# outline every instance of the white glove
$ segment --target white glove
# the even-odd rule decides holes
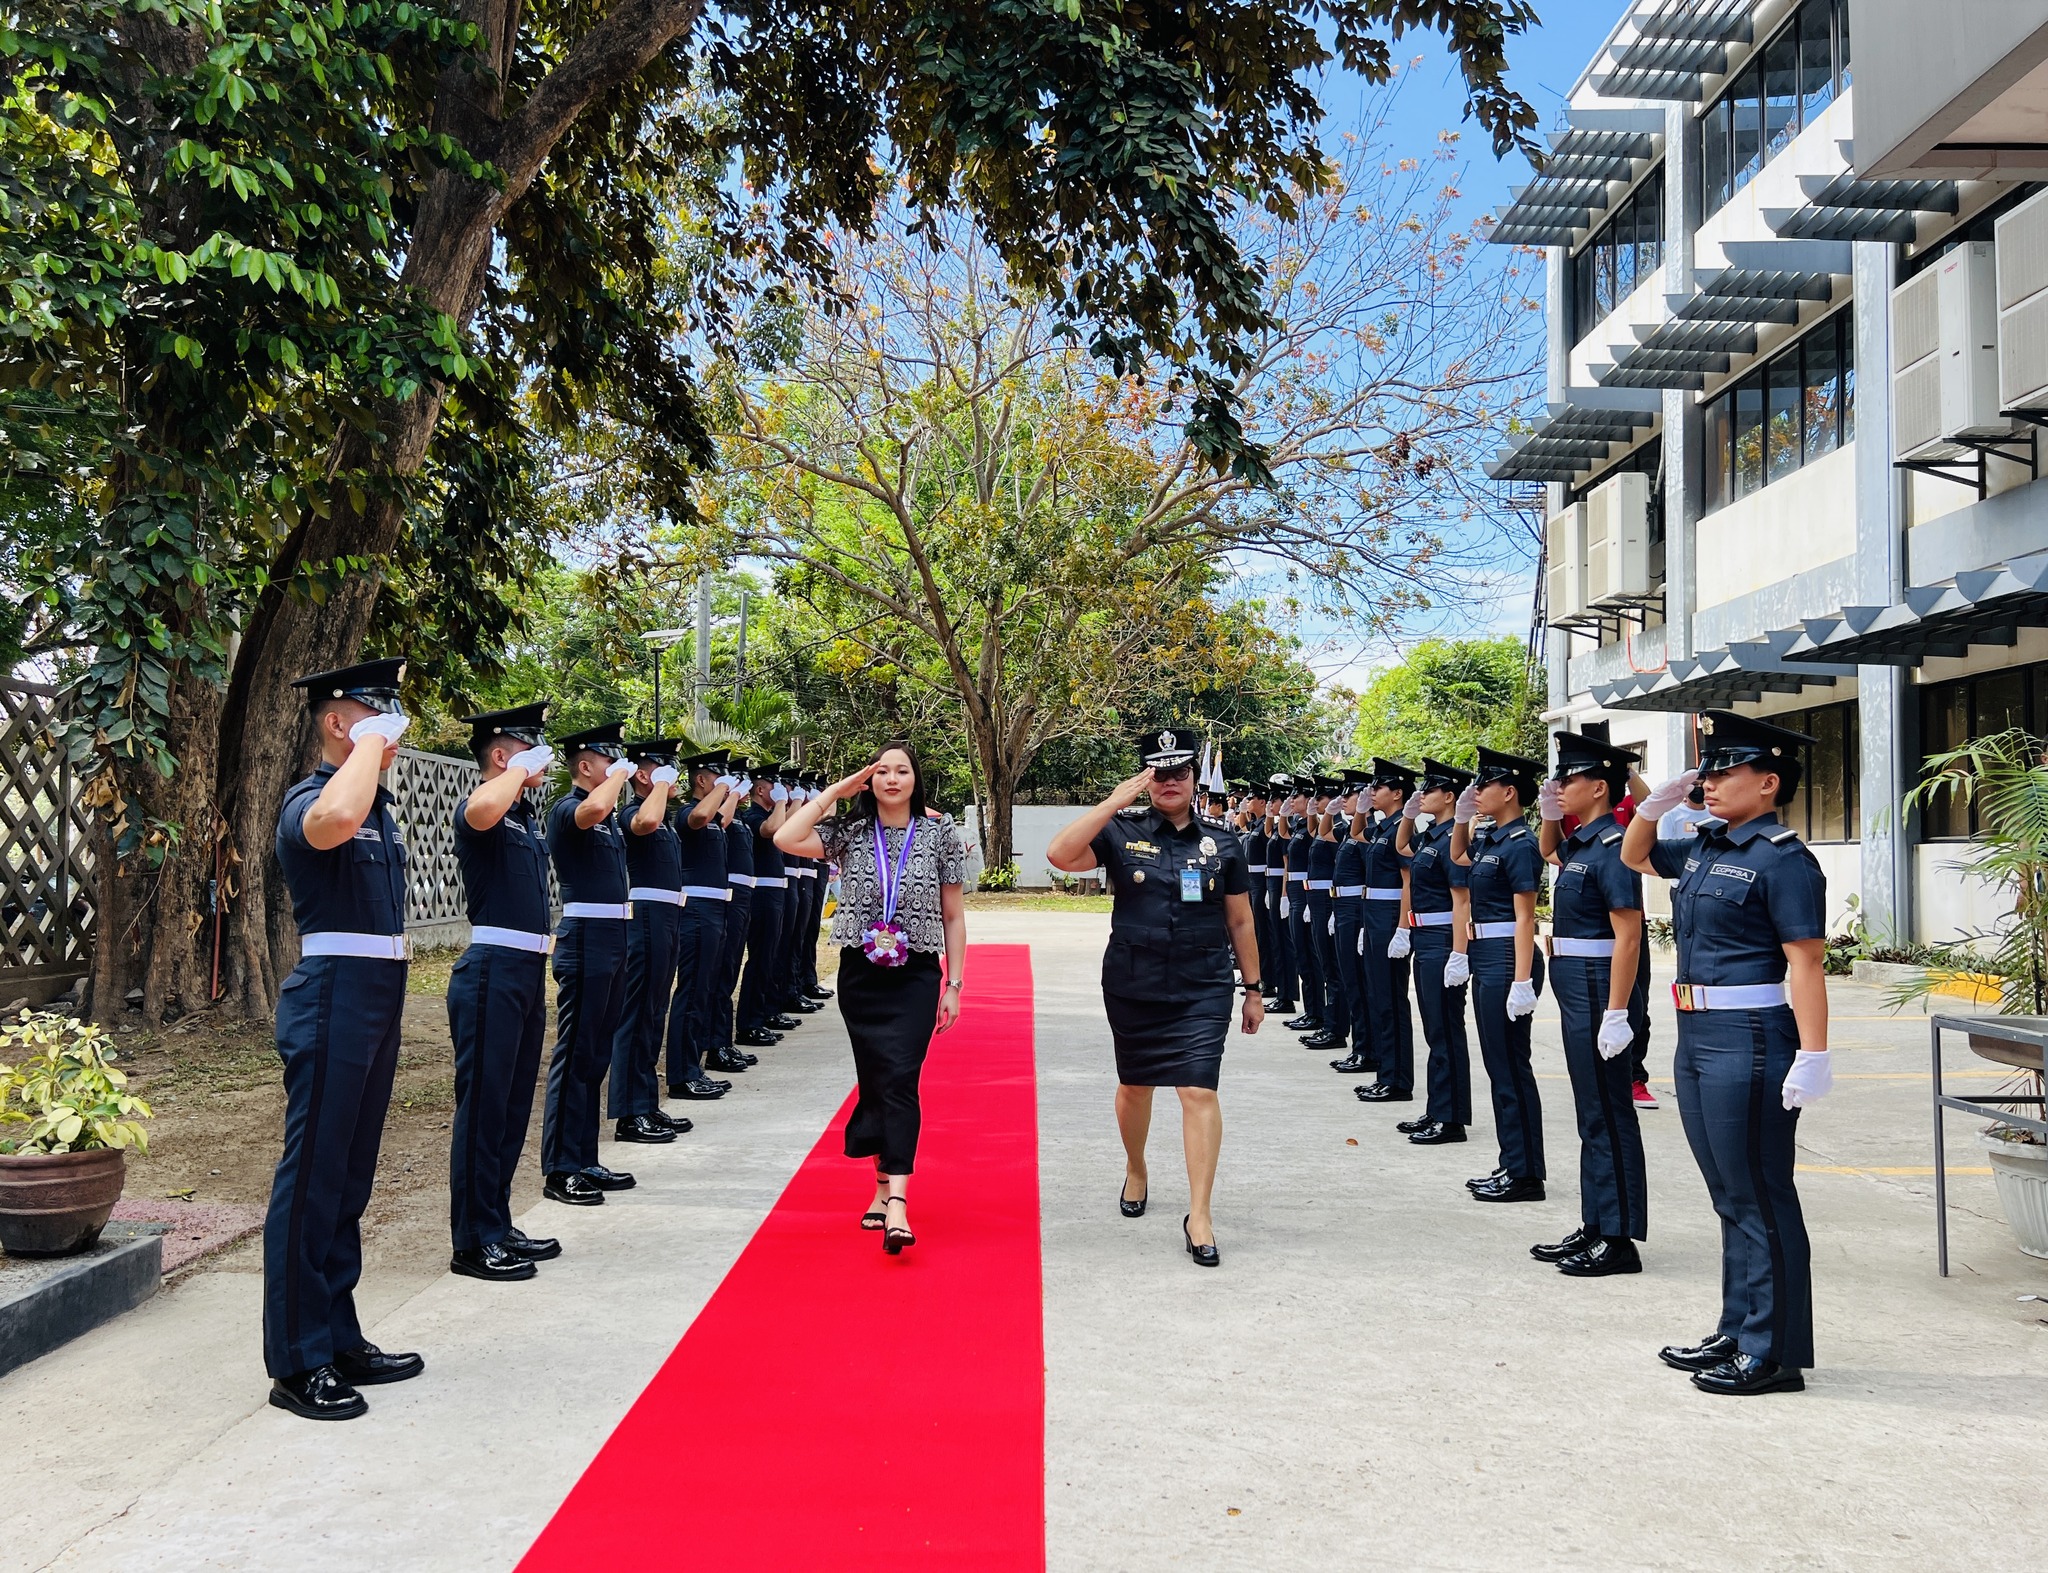
[[[776,783],[771,789],[770,797],[771,802],[780,803],[788,801],[789,795],[789,789],[781,783]]]
[[[1537,993],[1529,980],[1519,979],[1512,982],[1506,1005],[1506,1015],[1512,1020],[1533,1015],[1537,1005]]]
[[[1334,914],[1326,920],[1326,932],[1331,935],[1335,935],[1336,929]]]
[[[737,786],[737,778],[729,774],[722,774],[715,779],[717,785],[729,792],[735,790]]]
[[[1412,951],[1412,939],[1407,929],[1397,929],[1396,933],[1389,940],[1386,952],[1388,960],[1398,960],[1408,958]]]
[[[1454,813],[1454,821],[1458,824],[1469,824],[1475,817],[1477,812],[1476,801],[1477,788],[1476,783],[1467,785],[1457,798]]]
[[[1540,783],[1538,794],[1539,817],[1546,822],[1561,822],[1564,816],[1561,799],[1561,783],[1554,779],[1547,778]]]
[[[545,773],[551,766],[554,760],[554,751],[549,745],[536,745],[514,754],[507,761],[508,770],[523,772],[529,776]]]
[[[1658,819],[1685,800],[1697,780],[1697,768],[1684,771],[1655,787],[1637,808],[1637,813],[1653,820]]]
[[[1422,810],[1423,793],[1418,789],[1410,794],[1404,803],[1401,812],[1401,818],[1412,821],[1420,817]]]
[[[623,759],[611,760],[606,769],[605,774],[607,778],[623,774],[631,774],[635,768],[632,763]]]
[[[1284,920],[1290,916],[1290,903],[1288,898],[1283,896],[1280,902],[1279,911],[1280,917]]]
[[[410,725],[410,718],[402,714],[388,713],[378,713],[357,722],[351,727],[348,735],[351,742],[358,742],[368,735],[376,735],[383,739],[387,746],[394,745]]]
[[[1444,971],[1444,987],[1449,988],[1459,987],[1468,983],[1470,976],[1469,958],[1466,953],[1454,951],[1446,959]]]
[[[1598,1053],[1603,1060],[1611,1060],[1627,1049],[1633,1041],[1633,1028],[1625,1008],[1606,1010],[1596,1038]]]
[[[650,774],[651,784],[658,786],[673,786],[679,780],[679,770],[677,766],[665,765],[655,768]]]
[[[1358,935],[1356,947],[1356,951],[1358,955],[1363,956],[1365,952],[1365,929],[1361,926]]]
[[[1829,1050],[1799,1051],[1781,1086],[1784,1109],[1795,1110],[1806,1106],[1831,1092],[1833,1078]]]

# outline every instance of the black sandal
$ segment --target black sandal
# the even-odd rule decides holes
[[[885,1253],[893,1256],[898,1255],[908,1246],[915,1244],[915,1234],[908,1228],[885,1224],[883,1245]],[[905,1204],[907,1213],[907,1199],[900,1197],[890,1197],[888,1202]]]
[[[886,1210],[876,1210],[872,1208],[861,1215],[860,1226],[865,1231],[876,1231],[884,1229],[886,1225]]]

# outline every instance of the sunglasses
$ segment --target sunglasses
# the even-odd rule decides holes
[[[1193,778],[1194,772],[1193,764],[1184,764],[1153,768],[1152,775],[1154,781],[1160,783],[1175,783]]]

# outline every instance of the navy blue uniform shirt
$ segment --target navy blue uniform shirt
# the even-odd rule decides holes
[[[1449,847],[1454,823],[1447,819],[1432,824],[1428,829],[1411,832],[1409,872],[1409,905],[1412,913],[1440,913],[1454,910],[1452,889],[1467,887],[1469,869],[1451,859]]]
[[[1292,833],[1288,842],[1286,856],[1286,867],[1290,875],[1300,874],[1305,881],[1313,840],[1306,828],[1306,820],[1301,820],[1301,828]],[[1294,880],[1295,884],[1300,885],[1302,880]]]
[[[1659,839],[1650,857],[1658,874],[1677,879],[1672,898],[1680,983],[1728,986],[1781,983],[1788,973],[1783,944],[1825,937],[1826,879],[1812,853],[1791,829],[1781,826],[1775,814],[1765,814],[1731,831],[1716,823],[1691,839]]]
[[[1264,874],[1268,853],[1268,837],[1262,829],[1241,838],[1245,851],[1248,871],[1257,874]]]
[[[1176,830],[1164,815],[1147,806],[1120,810],[1094,839],[1090,848],[1106,873],[1113,897],[1111,940],[1104,957],[1104,990],[1122,997],[1183,1003],[1232,986],[1231,955],[1224,897],[1248,892],[1248,881],[1242,845],[1235,834],[1191,818],[1186,829]],[[1200,890],[1200,900],[1183,900],[1183,870],[1192,870]]]
[[[1338,848],[1335,866],[1334,880],[1338,887],[1364,887],[1366,883],[1367,856],[1364,842],[1355,838],[1347,838]]]
[[[524,796],[515,801],[500,821],[488,830],[477,831],[466,820],[467,795],[454,809],[454,850],[464,885],[468,918],[473,923],[544,935],[550,928],[548,856],[538,815]]]
[[[579,786],[551,806],[547,822],[547,845],[559,880],[563,903],[622,904],[628,900],[629,880],[623,838],[614,813],[607,815],[586,831],[575,824],[575,810],[590,794]]]
[[[784,857],[771,838],[760,834],[760,828],[772,814],[772,808],[765,808],[751,802],[740,810],[735,820],[736,824],[744,823],[755,838],[753,849],[753,872],[757,879],[786,878]]]
[[[680,806],[675,813],[675,830],[678,840],[682,882],[685,887],[721,888],[727,885],[726,871],[727,849],[725,831],[717,822],[716,814],[702,829],[693,829],[687,821],[700,804],[694,800]]]
[[[331,850],[316,850],[304,839],[304,818],[337,768],[323,762],[311,775],[292,786],[285,795],[273,844],[293,899],[293,913],[300,933],[349,933],[396,935],[405,932],[406,851],[391,809],[392,795],[380,785],[371,811],[352,839]]]
[[[754,850],[757,839],[754,827],[746,822],[738,813],[733,820],[723,827],[728,875],[743,876],[750,880],[755,874]]]
[[[645,835],[632,831],[630,820],[638,806],[620,813],[629,879],[631,887],[680,890],[682,885],[680,845],[672,825],[672,815],[665,815],[661,825]]]
[[[1367,832],[1365,842],[1366,882],[1370,889],[1395,890],[1400,886],[1404,865],[1396,850],[1396,839],[1400,822],[1399,814],[1391,814],[1378,819]]]
[[[1516,919],[1514,895],[1540,890],[1544,864],[1535,836],[1523,820],[1515,819],[1504,825],[1495,825],[1471,843],[1467,883],[1471,898],[1471,922],[1476,923],[1510,922]]]
[[[1620,851],[1623,833],[1611,813],[1589,824],[1582,824],[1559,844],[1560,865],[1553,888],[1554,933],[1559,937],[1583,939],[1613,939],[1611,911],[1643,909],[1641,877],[1621,862]]]
[[[1318,838],[1311,843],[1307,868],[1310,879],[1318,882],[1332,880],[1339,848],[1337,841]]]

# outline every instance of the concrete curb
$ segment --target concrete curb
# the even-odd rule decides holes
[[[113,1222],[107,1226],[98,1245],[84,1256],[43,1262],[8,1261],[10,1271],[0,1276],[0,1375],[12,1371],[130,1309],[155,1294],[161,1283],[162,1225]]]

